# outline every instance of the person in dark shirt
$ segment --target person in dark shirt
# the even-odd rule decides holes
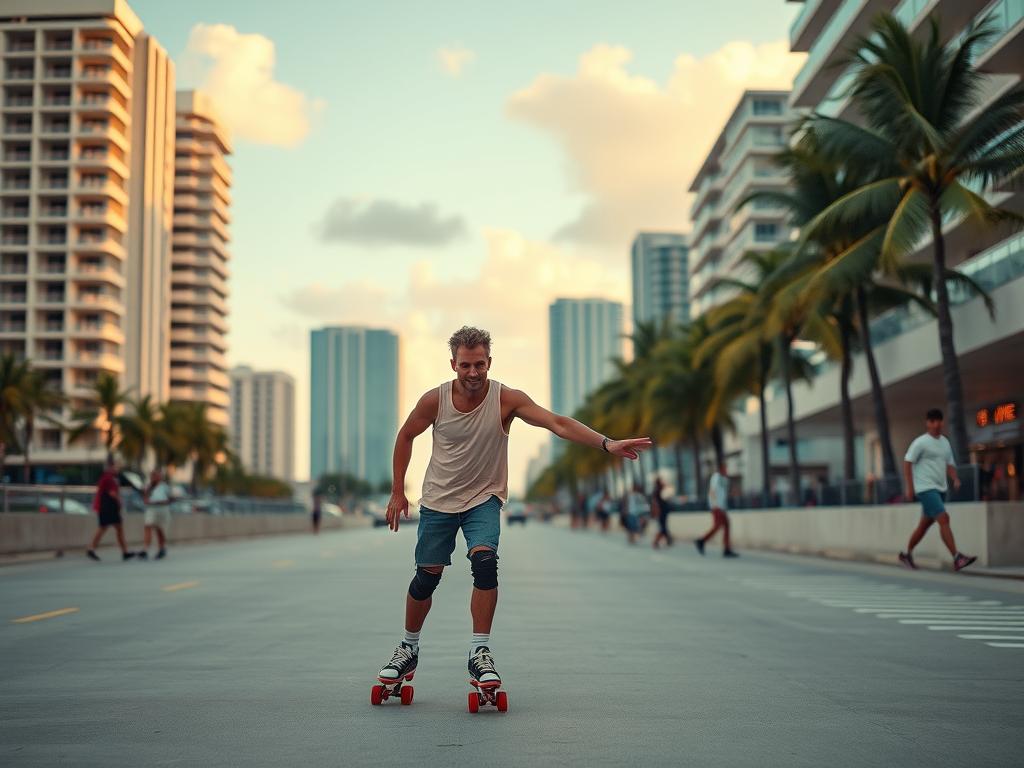
[[[658,549],[663,540],[669,548],[673,544],[673,540],[668,528],[668,510],[667,503],[663,497],[665,485],[662,478],[656,478],[651,500],[652,502],[652,513],[658,520],[659,530],[653,541],[653,548]]]
[[[118,543],[121,549],[123,560],[129,560],[135,556],[133,552],[129,552],[127,548],[123,528],[123,522],[121,512],[122,503],[118,483],[118,475],[116,465],[112,458],[108,458],[103,472],[97,484],[97,488],[93,503],[93,510],[98,514],[98,527],[93,537],[90,547],[87,551],[87,556],[94,561],[100,561],[100,558],[95,551],[107,529],[112,526],[115,530]]]

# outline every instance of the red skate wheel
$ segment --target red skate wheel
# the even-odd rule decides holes
[[[507,693],[503,691],[499,691],[496,696],[496,703],[497,709],[501,712],[506,712],[508,709],[508,698]]]
[[[478,694],[474,692],[470,692],[468,696],[468,708],[470,713],[477,713],[479,709],[480,703]]]
[[[370,699],[372,705],[376,706],[381,704],[383,700],[384,689],[384,685],[374,685],[371,689],[371,695]]]
[[[402,705],[410,705],[413,701],[414,693],[414,689],[409,686],[403,686],[401,690],[400,699]]]

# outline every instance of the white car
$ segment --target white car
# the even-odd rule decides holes
[[[39,507],[39,513],[60,513],[82,515],[86,515],[91,514],[92,510],[84,504],[74,499],[65,497],[63,500],[63,509],[61,499],[54,497],[48,497],[40,500]]]

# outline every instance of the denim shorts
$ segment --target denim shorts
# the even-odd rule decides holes
[[[457,532],[461,527],[467,546],[467,557],[470,550],[483,546],[497,552],[499,542],[501,502],[496,496],[492,496],[486,501],[462,513],[444,513],[421,507],[417,533],[415,559],[417,566],[451,565],[451,556],[455,549]]]
[[[916,494],[917,499],[921,503],[923,515],[933,520],[946,511],[944,504],[946,494],[936,489],[929,489]]]

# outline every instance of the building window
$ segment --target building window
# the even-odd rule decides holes
[[[753,102],[753,115],[782,115],[782,106],[781,102],[777,100],[755,99]]]
[[[767,242],[775,241],[778,236],[778,225],[774,223],[759,222],[755,224],[755,241],[763,242]]]

